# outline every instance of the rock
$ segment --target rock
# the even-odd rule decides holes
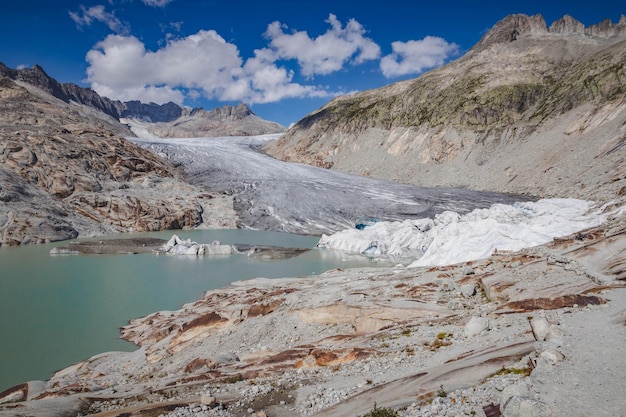
[[[479,317],[473,316],[469,321],[464,328],[464,333],[466,337],[472,337],[476,336],[480,334],[484,331],[489,330],[490,326],[490,322],[489,319],[483,317]]]
[[[545,20],[541,15],[529,16],[521,14],[514,14],[506,17],[500,21],[488,32],[484,36],[478,44],[479,47],[486,47],[492,44],[497,43],[513,42],[523,35],[529,33],[536,33],[547,32],[547,26]]]
[[[569,33],[575,33],[579,34],[584,35],[585,31],[585,28],[583,24],[572,17],[568,15],[566,15],[552,23],[549,28],[549,32],[562,34]]]
[[[539,341],[545,341],[551,326],[545,318],[541,317],[537,317],[530,320],[530,324],[533,331],[535,338]]]
[[[212,396],[207,394],[203,394],[200,399],[201,403],[202,404],[207,406],[212,407],[216,404],[216,398]]]
[[[476,293],[476,285],[474,284],[465,284],[460,287],[461,294],[465,297],[468,298],[474,296]]]
[[[18,402],[26,400],[28,396],[29,387],[27,383],[24,383],[11,388],[0,393],[0,404]]]
[[[565,359],[564,355],[560,352],[556,350],[546,350],[542,352],[541,352],[539,356],[540,359],[545,363],[549,365],[553,365],[564,360]]]
[[[511,396],[505,404],[501,406],[502,415],[505,417],[551,417],[553,414],[548,405],[532,398],[524,396]]]
[[[463,275],[467,276],[468,275],[474,275],[475,273],[474,268],[473,268],[470,266],[464,266],[462,270]]]
[[[511,398],[516,396],[519,397],[527,397],[531,394],[527,384],[522,381],[522,382],[512,385],[505,387],[500,395],[500,404],[506,404]]]
[[[227,200],[213,199],[205,191],[184,182],[181,172],[151,152],[132,143],[115,133],[122,133],[119,122],[103,114],[61,102],[30,86],[22,87],[7,78],[0,78],[0,164],[3,168],[0,173],[0,217],[4,220],[0,226],[0,243],[10,245],[49,242],[74,238],[81,234],[98,235],[109,233],[151,231],[196,227],[204,222],[210,223],[215,208]],[[32,77],[46,79],[46,74],[37,69]],[[228,207],[220,207],[220,216],[228,213]]]
[[[450,280],[445,280],[441,282],[440,290],[443,292],[448,292],[453,291],[455,290],[455,286],[454,281]]]
[[[618,36],[626,31],[626,19],[624,15],[622,15],[618,24],[613,24],[611,20],[607,19],[597,24],[589,26],[585,31],[585,34],[591,36],[604,38],[608,38]]]

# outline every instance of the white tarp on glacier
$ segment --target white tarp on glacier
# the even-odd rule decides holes
[[[600,224],[607,217],[598,211],[592,211],[592,202],[573,199],[545,199],[535,202],[516,203],[512,205],[496,204],[486,209],[477,209],[463,215],[448,211],[427,219],[406,220],[399,222],[379,222],[361,230],[355,229],[345,230],[328,236],[324,234],[318,244],[318,248],[329,248],[350,253],[359,253],[374,257],[396,257],[400,259],[414,259],[409,267],[445,265],[468,261],[487,257],[497,250],[513,251],[546,243],[556,237],[568,235],[583,229]]]

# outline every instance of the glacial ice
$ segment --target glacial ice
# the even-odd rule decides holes
[[[230,245],[221,244],[219,241],[215,241],[209,244],[200,244],[189,239],[183,239],[176,235],[174,235],[160,248],[159,253],[174,255],[191,255],[202,256],[225,255],[230,255],[237,251]]]
[[[191,182],[212,191],[226,192],[234,196],[234,205],[239,217],[239,227],[317,235],[322,235],[317,247],[334,249],[347,254],[365,255],[374,258],[390,258],[412,266],[443,265],[487,257],[497,250],[512,251],[545,243],[556,237],[567,235],[602,222],[606,216],[592,210],[593,203],[574,199],[547,199],[531,202],[529,197],[455,189],[417,187],[367,178],[295,163],[279,161],[257,151],[258,146],[280,135],[269,135],[250,137],[162,139],[146,135],[142,138],[129,138],[134,142],[153,151],[182,166]]]
[[[589,227],[598,225],[606,219],[606,215],[592,210],[593,202],[574,199],[543,199],[536,202],[521,202],[510,205],[502,204],[494,204],[490,208],[476,209],[463,215],[451,211],[447,211],[429,218],[391,222],[378,222],[361,230],[355,228],[345,230],[329,235],[323,235],[318,244],[318,248],[328,248],[350,253],[360,253],[372,257],[381,256],[412,260],[408,267],[448,265],[488,257],[495,251],[513,251],[546,243],[556,237],[568,235]]]
[[[267,141],[277,139],[279,134],[247,137],[161,139],[153,137],[129,138],[133,142],[154,152],[183,167],[190,182],[211,191],[228,193],[234,197],[234,206],[239,218],[238,227],[245,228],[315,235],[331,234],[363,222],[364,227],[378,221],[399,221],[410,219],[431,217],[448,210],[466,214],[474,209],[488,207],[495,203],[509,203],[532,198],[498,193],[480,192],[464,189],[432,188],[389,182],[296,163],[280,161],[258,151],[258,147]]]

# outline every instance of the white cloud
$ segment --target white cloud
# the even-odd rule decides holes
[[[149,6],[156,7],[163,7],[173,1],[174,0],[141,0],[143,3]]]
[[[98,5],[87,8],[81,4],[79,12],[69,12],[70,17],[79,27],[90,26],[95,21],[101,22],[108,26],[111,31],[121,34],[125,34],[129,32],[129,25],[119,19],[112,13],[106,12],[104,5]]]
[[[273,102],[287,97],[328,96],[328,92],[314,86],[305,86],[292,82],[293,72],[275,65],[271,51],[257,50],[254,57],[244,63],[236,45],[226,42],[216,31],[202,31],[187,37],[169,41],[166,46],[153,52],[146,49],[144,43],[132,36],[110,35],[89,51],[86,58],[89,64],[87,75],[92,88],[101,95],[124,101],[131,100],[160,103],[171,101],[181,104],[186,97],[194,98],[200,93],[207,98],[232,101],[243,101],[250,104]]]
[[[313,39],[304,30],[290,33],[283,32],[288,27],[278,22],[269,24],[265,35],[270,41],[269,48],[275,56],[275,60],[285,60],[296,59],[301,68],[302,74],[307,77],[318,75],[324,75],[341,70],[346,63],[360,64],[368,60],[373,60],[378,58],[380,54],[380,47],[369,38],[364,37],[365,31],[362,25],[352,18],[344,28],[335,15],[330,14],[327,21],[331,27],[323,34]]]
[[[380,69],[387,78],[410,74],[418,74],[427,69],[433,68],[444,64],[446,60],[459,53],[459,46],[453,43],[449,43],[440,37],[428,36],[421,40],[413,40],[406,42],[397,41],[392,43],[392,53],[382,58],[380,62]]]
[[[214,30],[202,30],[185,38],[167,34],[163,46],[153,51],[146,49],[145,43],[133,36],[113,33],[97,44],[87,53],[87,78],[95,92],[113,99],[163,103],[170,101],[183,105],[186,99],[197,99],[200,95],[212,100],[241,101],[250,104],[275,102],[286,98],[329,97],[339,95],[341,91],[331,91],[330,87],[300,83],[296,81],[296,68],[306,78],[340,71],[349,65],[357,65],[380,58],[380,47],[365,35],[364,27],[353,19],[344,26],[332,13],[326,22],[331,26],[324,33],[312,39],[304,30],[286,33],[287,27],[277,22],[269,24],[265,33],[268,43],[266,47],[255,50],[253,56],[244,60],[235,44],[228,42]],[[447,58],[458,52],[458,46],[436,37],[427,37],[420,41],[396,42],[392,43],[393,53],[380,60],[380,69],[386,77],[417,73],[444,63]],[[89,25],[94,21],[106,22],[110,28],[123,29],[124,25],[100,5],[87,9],[81,7],[82,14],[69,13],[79,26]],[[154,4],[166,4],[166,0],[141,0]]]

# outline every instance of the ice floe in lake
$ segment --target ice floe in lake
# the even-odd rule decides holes
[[[342,231],[331,235],[323,235],[318,244],[318,248],[327,248],[374,257],[395,257],[406,260],[413,260],[409,267],[445,265],[489,257],[494,251],[513,251],[546,243],[556,237],[568,235],[589,227],[598,225],[606,219],[606,215],[593,211],[591,202],[574,199],[545,199],[535,202],[522,202],[511,205],[495,204],[485,209],[476,209],[462,216],[449,210],[430,218],[389,222],[378,222],[360,230],[356,228]]]
[[[202,244],[195,242],[190,239],[183,239],[174,234],[160,249],[159,253],[175,255],[197,255],[201,256],[203,255],[207,256],[216,255],[230,255],[236,252],[234,248],[230,245],[221,244],[219,241],[215,241],[209,244]]]

